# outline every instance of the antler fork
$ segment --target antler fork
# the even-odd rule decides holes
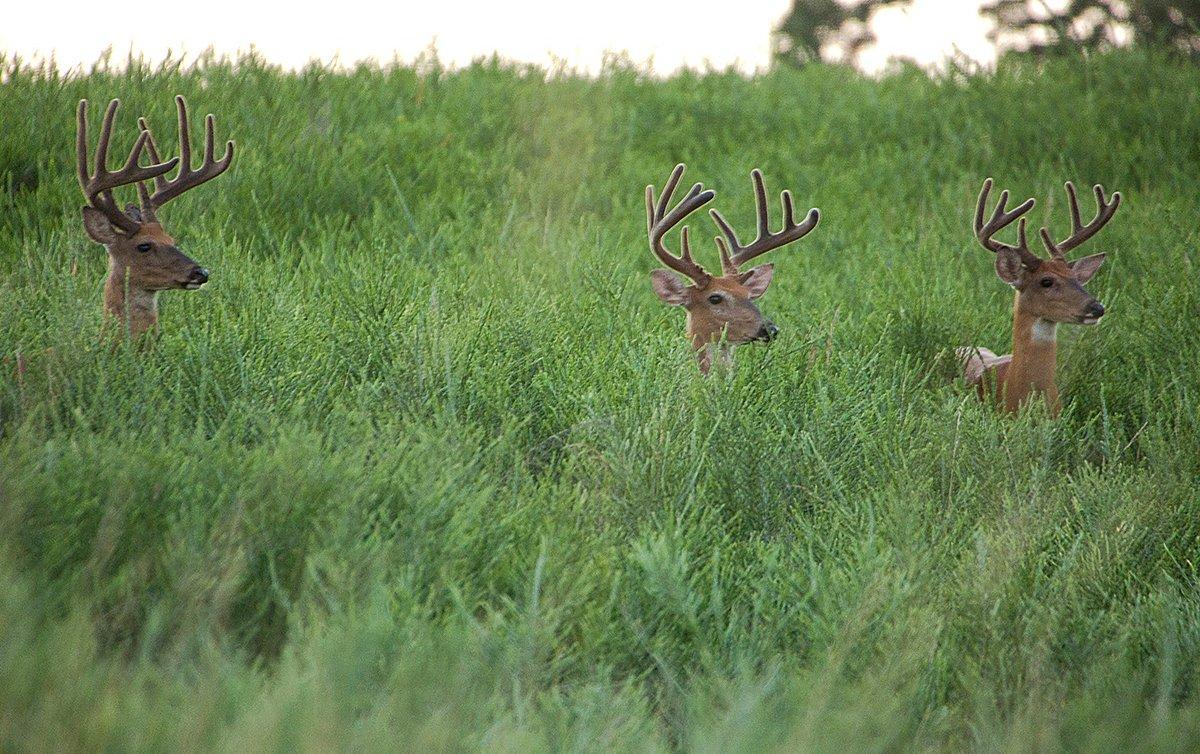
[[[681,239],[681,254],[677,257],[671,254],[663,243],[664,235],[683,220],[715,197],[715,192],[703,189],[702,183],[695,183],[687,194],[673,210],[667,211],[671,198],[685,171],[685,165],[681,162],[674,169],[657,202],[655,201],[653,184],[646,187],[647,226],[651,250],[665,266],[690,278],[698,287],[703,288],[711,281],[711,275],[692,258],[687,227],[683,228]]]
[[[790,191],[784,190],[781,195],[784,217],[784,226],[777,234],[769,231],[769,219],[765,186],[761,171],[755,168],[751,174],[755,195],[757,218],[757,238],[751,243],[743,247],[732,227],[716,209],[710,209],[710,214],[725,237],[716,239],[720,254],[724,275],[736,274],[740,265],[762,254],[801,239],[816,227],[821,216],[817,208],[810,209],[804,221],[795,222],[793,197]]]
[[[152,179],[159,179],[179,162],[177,158],[160,163],[156,154],[151,154],[156,164],[144,167],[137,165],[142,151],[150,141],[150,133],[144,129],[139,135],[124,166],[118,171],[109,171],[107,167],[107,156],[119,100],[114,98],[109,104],[103,120],[95,158],[94,174],[90,174],[88,164],[88,136],[87,99],[79,101],[77,112],[77,170],[81,188],[89,204],[104,214],[113,225],[128,233],[136,232],[140,226],[139,222],[119,209],[111,192],[117,187]]]
[[[232,140],[227,141],[224,154],[219,160],[214,159],[215,133],[215,117],[209,113],[205,118],[205,145],[202,163],[197,169],[192,169],[188,114],[185,99],[180,95],[176,95],[175,100],[177,106],[180,154],[173,162],[180,162],[180,169],[175,178],[168,180],[160,173],[155,179],[155,192],[148,196],[145,189],[139,185],[139,191],[145,212],[153,219],[155,210],[185,192],[218,176],[230,167],[234,154],[234,144]],[[153,160],[159,160],[157,147],[145,118],[139,118],[139,126],[145,135],[148,152]]]
[[[984,248],[994,252],[1009,250],[1017,252],[1027,267],[1035,267],[1040,260],[1028,247],[1025,216],[1036,204],[1035,199],[1030,198],[1008,211],[1009,190],[1002,190],[996,208],[985,224],[984,217],[989,195],[993,185],[993,179],[989,177],[985,181],[978,199],[974,221],[974,230],[978,241]],[[995,240],[994,235],[1018,219],[1018,244],[1014,246]]]
[[[1121,200],[1121,192],[1114,192],[1110,201],[1106,199],[1103,187],[1098,184],[1093,187],[1097,203],[1097,215],[1086,225],[1082,223],[1075,187],[1069,180],[1065,185],[1072,222],[1072,234],[1062,241],[1055,244],[1047,229],[1043,227],[1040,232],[1043,243],[1054,258],[1065,261],[1066,253],[1076,248],[1091,238],[1113,218]]]

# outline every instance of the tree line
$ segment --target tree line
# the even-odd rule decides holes
[[[990,37],[1002,52],[1044,57],[1082,50],[1097,50],[1124,44],[1153,44],[1167,47],[1194,59],[1200,57],[1200,0],[1001,0],[987,0],[979,11],[996,23]],[[793,0],[792,6],[773,34],[774,53],[776,62],[800,66],[815,61],[853,63],[861,49],[875,40],[870,27],[871,16],[881,8],[910,6],[913,0]]]

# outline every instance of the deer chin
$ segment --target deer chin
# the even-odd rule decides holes
[[[724,340],[725,343],[730,346],[739,346],[746,345],[757,342],[761,339],[755,336],[736,338],[726,336]]]
[[[1099,317],[1091,316],[1086,316],[1078,319],[1077,322],[1078,324],[1091,326],[1099,323],[1100,319]]]
[[[769,344],[777,337],[777,333],[767,332],[760,332],[751,336],[747,336],[737,339],[727,338],[727,342],[731,345],[746,345],[758,343]]]

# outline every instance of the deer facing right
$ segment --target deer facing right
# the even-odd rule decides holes
[[[742,272],[739,267],[752,259],[801,239],[817,226],[821,214],[812,208],[800,222],[796,220],[792,194],[786,190],[782,192],[783,228],[777,232],[770,231],[766,192],[762,172],[755,168],[751,174],[757,214],[757,237],[753,242],[743,245],[732,227],[716,209],[710,209],[710,215],[724,237],[715,237],[723,275],[712,275],[692,257],[687,226],[682,228],[679,257],[671,254],[664,244],[664,235],[714,198],[716,193],[696,182],[674,209],[667,209],[685,170],[683,163],[676,166],[657,201],[653,185],[646,187],[647,228],[651,251],[663,265],[689,279],[690,285],[671,271],[658,269],[651,273],[652,284],[656,293],[665,304],[683,307],[687,315],[686,328],[702,374],[709,374],[714,355],[726,362],[730,361],[733,346],[757,341],[770,342],[778,333],[778,327],[763,315],[756,302],[765,292],[773,277],[774,264],[764,264]]]
[[[82,211],[85,230],[91,239],[107,248],[110,269],[104,285],[104,308],[107,315],[121,324],[121,330],[136,336],[155,328],[158,321],[157,292],[170,289],[196,289],[208,282],[209,272],[180,250],[173,238],[166,232],[155,213],[168,201],[226,171],[233,160],[233,141],[228,142],[221,159],[214,159],[214,120],[212,114],[205,118],[205,149],[201,165],[193,170],[187,108],[182,96],[177,96],[180,156],[162,162],[146,121],[139,118],[140,133],[124,166],[113,173],[107,166],[108,150],[119,100],[113,99],[105,112],[95,156],[94,172],[88,165],[87,100],[80,100],[77,113],[77,166],[80,185],[87,202]],[[135,183],[141,205],[128,204],[123,211],[113,197],[113,189]],[[137,164],[144,149],[155,164],[144,166]],[[163,176],[179,164],[179,173],[169,181]],[[144,184],[153,179],[153,194]]]
[[[1014,288],[1012,354],[998,356],[986,348],[968,347],[957,349],[968,383],[975,385],[981,399],[988,397],[990,383],[994,398],[1009,413],[1015,413],[1034,396],[1043,396],[1052,416],[1060,413],[1059,392],[1055,381],[1057,325],[1064,323],[1095,325],[1105,313],[1105,306],[1083,287],[1097,271],[1107,255],[1098,253],[1069,262],[1066,254],[1094,236],[1114,215],[1122,198],[1118,191],[1108,200],[1101,185],[1093,187],[1099,211],[1089,223],[1083,224],[1073,183],[1065,184],[1073,230],[1065,240],[1056,243],[1044,226],[1039,235],[1051,258],[1043,259],[1028,249],[1025,215],[1036,203],[1033,197],[1007,211],[1008,191],[1002,191],[997,207],[986,223],[983,218],[993,181],[986,179],[977,202],[974,224],[976,238],[984,248],[995,253],[995,270],[1000,279]],[[1015,246],[997,241],[993,236],[1014,221],[1018,221],[1018,242]]]

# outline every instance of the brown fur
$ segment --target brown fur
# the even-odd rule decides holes
[[[655,290],[665,303],[681,306],[687,311],[687,335],[696,353],[701,372],[707,374],[712,364],[712,346],[723,341],[730,346],[757,341],[770,341],[778,331],[775,325],[764,317],[755,301],[764,294],[773,274],[773,265],[763,265],[747,272],[711,278],[703,288],[693,285],[686,285],[680,278],[665,270],[656,270],[651,274]],[[720,302],[709,301],[712,296],[720,297]]]
[[[109,257],[109,270],[104,287],[104,309],[107,315],[120,325],[120,330],[136,336],[156,328],[158,322],[157,293],[163,290],[200,287],[207,278],[207,271],[201,269],[197,263],[178,249],[173,238],[156,222],[142,223],[136,232],[128,234],[114,227],[102,213],[90,207],[84,207],[84,227],[91,239],[105,246]],[[137,248],[143,244],[151,244],[146,252]]]
[[[731,346],[756,340],[771,341],[779,329],[764,317],[754,302],[764,294],[773,276],[773,264],[767,264],[739,273],[740,266],[765,253],[801,239],[816,227],[821,213],[814,207],[800,223],[795,220],[793,198],[787,190],[780,195],[785,219],[780,232],[771,233],[765,186],[761,171],[754,169],[751,175],[755,195],[758,235],[749,245],[742,245],[730,224],[714,209],[709,212],[724,236],[715,239],[720,254],[723,276],[712,276],[691,255],[687,225],[681,230],[681,255],[672,255],[662,242],[666,233],[715,197],[715,193],[696,182],[677,206],[668,212],[672,196],[686,168],[683,163],[676,165],[658,200],[652,185],[646,187],[647,227],[651,251],[664,266],[689,278],[691,285],[667,270],[658,269],[651,273],[653,288],[664,303],[684,307],[687,312],[687,333],[697,354],[700,370],[704,375],[710,371],[715,351],[725,363],[731,361]]]
[[[1055,381],[1056,361],[1055,329],[1059,323],[1093,324],[1104,314],[1100,303],[1082,287],[1103,262],[1104,255],[1100,254],[1070,262],[1055,259],[1043,260],[1034,268],[1025,267],[1015,251],[1003,250],[997,253],[996,265],[998,276],[1016,289],[1013,311],[1012,355],[998,356],[986,349],[971,347],[959,349],[966,380],[976,386],[981,398],[991,397],[1009,413],[1015,413],[1033,397],[1042,396],[1052,415],[1057,416],[1060,410],[1059,392]],[[1044,280],[1052,284],[1048,287],[1043,285]]]
[[[157,292],[167,289],[197,289],[208,281],[208,272],[180,250],[158,221],[156,211],[177,196],[220,175],[232,165],[234,142],[227,142],[223,157],[215,158],[215,120],[211,114],[205,117],[204,153],[200,166],[193,167],[187,108],[183,96],[176,95],[181,156],[162,161],[146,120],[139,118],[139,136],[124,166],[115,172],[108,169],[108,151],[119,100],[113,99],[107,108],[96,149],[94,168],[89,165],[87,99],[80,101],[77,109],[76,164],[81,189],[87,202],[82,211],[85,230],[91,239],[107,248],[110,266],[104,289],[105,313],[120,325],[120,331],[140,335],[157,327]],[[136,186],[141,206],[130,204],[123,211],[118,208],[112,190],[122,186]],[[143,166],[138,161],[145,150],[154,164]],[[178,166],[177,174],[169,180],[163,176]],[[153,181],[153,194],[146,186]]]

